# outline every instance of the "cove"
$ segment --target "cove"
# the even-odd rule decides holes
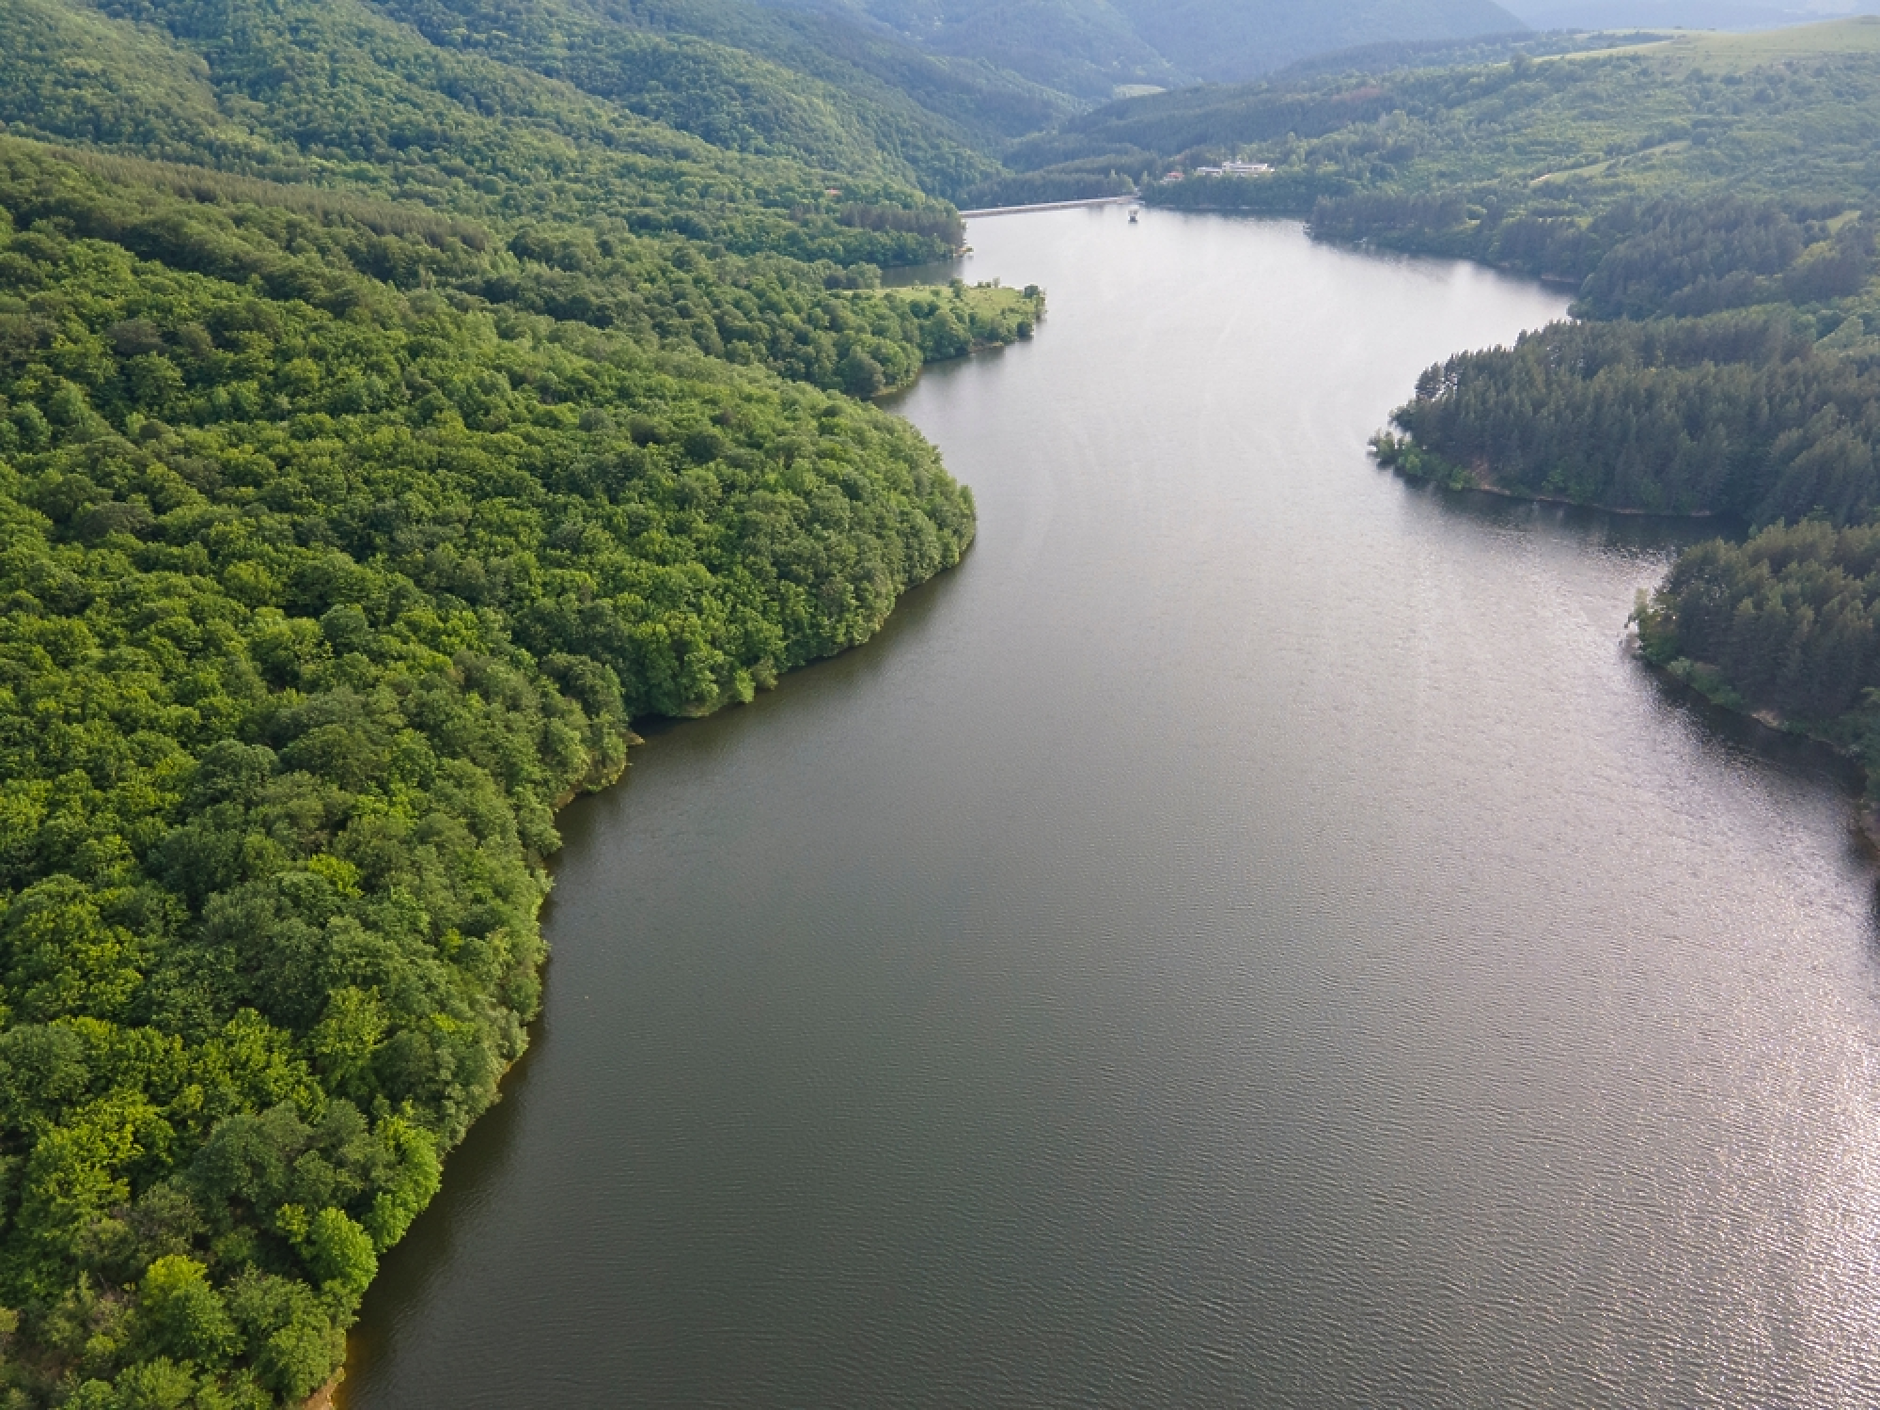
[[[428,1407],[1858,1406],[1880,1395],[1880,987],[1872,879],[1833,768],[1756,750],[1653,680],[1619,640],[1633,597],[1700,528],[1440,492],[1380,472],[1364,445],[1428,363],[1559,316],[1561,295],[1466,265],[1376,257],[1312,244],[1296,224],[1093,208],[973,221],[965,278],[1045,285],[1052,308],[1034,343],[932,371],[897,403],[978,495],[980,536],[961,568],[913,594],[874,644],[790,678],[750,707],[654,733],[622,786],[570,808],[547,931],[554,950],[538,1042],[369,1296],[345,1399],[352,1410]]]

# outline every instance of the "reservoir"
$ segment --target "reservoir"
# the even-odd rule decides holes
[[[449,1163],[443,1194],[386,1262],[353,1347],[349,1410],[985,1407],[1871,1406],[1880,1392],[1880,930],[1844,777],[1809,751],[1774,751],[1658,684],[1622,647],[1627,612],[1695,528],[1430,490],[1378,470],[1364,446],[1428,363],[1559,317],[1563,295],[1470,266],[1315,246],[1297,225],[1104,207],[972,221],[965,279],[1044,284],[1052,304],[1034,342],[933,370],[897,404],[977,494],[980,536],[960,569],[913,593],[875,643],[794,676],[747,708],[655,731],[622,786],[564,812],[544,1022],[502,1101]]]

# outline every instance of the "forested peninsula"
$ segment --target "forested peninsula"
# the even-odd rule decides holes
[[[630,31],[544,4],[519,12],[326,0],[137,0],[108,6],[0,0],[0,1181],[0,1406],[228,1410],[297,1404],[329,1381],[376,1263],[436,1192],[443,1157],[492,1101],[540,1003],[540,927],[558,804],[620,776],[637,716],[696,714],[750,698],[787,670],[866,640],[906,588],[956,563],[974,533],[973,502],[916,432],[868,403],[935,361],[1030,335],[1043,311],[1038,290],[881,285],[880,269],[947,258],[962,228],[941,191],[988,168],[968,129],[828,55],[824,80],[694,37]],[[998,84],[934,66],[927,98],[941,108]]]

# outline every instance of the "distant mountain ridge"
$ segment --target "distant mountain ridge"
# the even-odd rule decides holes
[[[1484,34],[1515,32],[1528,26],[1493,0],[1331,0],[1324,4],[1300,4],[1278,0],[1117,0],[1118,8],[1130,16],[1138,33],[1174,64],[1197,77],[1214,81],[1233,81],[1255,77],[1316,54],[1393,40],[1461,39]]]
[[[1525,23],[1538,30],[1573,29],[1674,28],[1737,31],[1781,27],[1877,10],[1876,0],[1846,0],[1810,3],[1806,0],[1513,0],[1509,7]]]
[[[813,11],[871,25],[932,52],[984,60],[1039,83],[1088,100],[1106,100],[1117,88],[1138,85],[1177,86],[1197,79],[1231,81],[1254,78],[1316,54],[1389,41],[1458,39],[1527,29],[1525,22],[1493,0],[1246,0],[924,0],[762,0],[773,8]]]
[[[1142,39],[1131,19],[1109,0],[759,0],[773,8],[802,9],[839,17],[853,24],[888,32],[931,53],[988,63],[1087,101],[1107,101],[1119,85],[1175,86],[1188,76]]]

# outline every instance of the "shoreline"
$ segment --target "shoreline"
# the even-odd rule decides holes
[[[295,1410],[348,1410],[347,1380],[354,1363],[354,1336],[360,1324],[357,1318],[346,1330],[347,1354],[332,1378],[297,1406]],[[620,767],[595,780],[567,791],[550,805],[556,817],[573,804],[623,785],[631,771],[631,750],[647,745],[646,739],[631,729]],[[959,561],[904,589],[870,638],[816,658],[782,674],[768,690],[776,689],[799,672],[868,646],[890,620],[906,595],[957,569],[970,552],[977,537],[976,529],[962,548]],[[503,1068],[496,1078],[497,1096],[470,1124],[465,1137],[508,1095],[504,1088],[515,1070],[534,1053],[538,1025],[546,1018],[546,1000],[525,1026],[530,1042]],[[725,710],[749,703],[733,698],[697,715],[647,717],[673,724],[706,719]],[[533,863],[552,876],[557,853],[532,859]],[[552,899],[553,883],[538,904],[537,913]],[[448,1151],[440,1162],[443,1178],[449,1178]],[[542,970],[553,960],[545,947]],[[379,1256],[382,1260],[400,1245],[394,1245]],[[421,1220],[432,1206],[428,1204],[416,1217]]]
[[[1510,489],[1490,483],[1476,483],[1462,486],[1443,486],[1461,492],[1477,492],[1512,500],[1555,505],[1629,517],[1689,521],[1726,520],[1727,516],[1711,510],[1701,510],[1682,512],[1620,507]],[[1435,484],[1442,483],[1432,477],[1416,476],[1392,466],[1407,478]]]
[[[1542,533],[1547,528],[1555,523],[1555,515],[1535,515],[1534,520],[1538,525],[1542,526]],[[1503,498],[1522,498],[1511,491],[1507,491],[1498,487],[1483,487],[1486,493],[1494,493]],[[372,1361],[365,1361],[365,1370],[362,1374],[367,1374],[368,1378],[376,1378],[377,1374],[382,1374],[376,1365],[372,1365]],[[372,1393],[368,1387],[373,1382],[367,1382],[358,1385],[357,1390],[362,1399],[367,1395],[373,1395],[376,1400],[376,1393]],[[1551,498],[1551,500],[1545,496],[1538,496],[1535,502],[1551,502],[1551,504],[1571,504],[1566,500],[1559,500],[1559,498]],[[658,739],[658,733],[654,733],[651,728],[647,728],[647,732],[654,739],[654,743],[660,743],[660,739]],[[613,801],[609,807],[627,807],[631,804],[629,799],[625,806],[619,801]],[[1492,517],[1498,517],[1498,511],[1492,508],[1485,508],[1485,512]],[[1515,515],[1515,519],[1527,523],[1528,519],[1527,515]],[[323,1410],[323,1406],[318,1406],[318,1404],[310,1404],[310,1410]],[[1643,511],[1638,511],[1635,508],[1634,511],[1613,511],[1613,513],[1643,513]],[[978,368],[983,372],[991,372],[991,368]],[[1760,722],[1765,728],[1769,728],[1766,722]],[[514,1090],[521,1093],[521,1085]],[[1451,517],[1452,520],[1455,515],[1444,515],[1444,517]],[[1363,431],[1363,427],[1359,426],[1359,432]],[[1602,594],[1602,596],[1607,596],[1607,594]],[[429,1261],[428,1257],[425,1261]],[[1104,219],[1107,220],[1107,215]],[[1382,490],[1382,487],[1377,488]],[[957,588],[957,585],[952,586]],[[880,670],[880,667],[875,668]],[[1658,667],[1653,668],[1658,670]]]
[[[1098,206],[1126,204],[1138,201],[1139,197],[1127,195],[987,208],[959,211],[960,218],[966,219]]]
[[[631,768],[631,752],[647,742],[629,723],[625,749],[618,767],[567,790],[552,802],[551,811],[557,817],[568,807],[580,800],[613,789],[625,781]],[[352,1337],[359,1324],[357,1319],[346,1330],[348,1348],[346,1356],[332,1378],[298,1406],[298,1410],[347,1410],[346,1380],[353,1364]],[[829,656],[818,657],[781,676],[770,689],[775,689],[794,672],[866,646],[885,625],[907,593],[935,580],[960,565],[955,563],[904,589],[868,639],[843,648]],[[472,1130],[505,1096],[503,1089],[511,1074],[534,1048],[533,1030],[546,1014],[545,1003],[526,1027],[531,1031],[531,1041],[518,1056],[506,1065],[497,1078],[497,1097],[470,1124]],[[980,353],[1010,346],[1003,343],[980,343],[955,358],[940,360],[945,363],[961,361]],[[859,401],[873,406],[883,397],[910,390],[930,364],[924,363],[914,379],[905,386]],[[710,710],[695,716],[671,717],[677,720],[704,718],[743,702],[731,699],[722,701]],[[977,523],[962,547],[960,561],[964,561],[977,537]],[[533,864],[552,874],[553,856],[530,858]],[[440,1163],[444,1178],[448,1178],[448,1155],[447,1151]],[[546,904],[550,894],[545,892],[541,904]],[[388,1248],[381,1258],[392,1252]],[[549,956],[542,963],[546,967]]]
[[[1870,799],[1871,776],[1855,750],[1768,710],[1748,708],[1706,688],[1697,676],[1700,663],[1686,662],[1693,669],[1679,672],[1676,662],[1662,665],[1646,654],[1632,618],[1628,619],[1626,649],[1663,684],[1672,686],[1777,740],[1800,741],[1827,750],[1853,770],[1854,829],[1868,858],[1880,863],[1880,803]],[[1707,510],[1682,513],[1616,507],[1512,490],[1491,483],[1447,484],[1436,476],[1416,475],[1398,464],[1378,460],[1379,465],[1408,481],[1434,486],[1452,493],[1481,493],[1512,501],[1546,504],[1632,518],[1674,520],[1688,523],[1729,522],[1729,516]]]
[[[1030,335],[1024,335],[1011,342],[976,341],[965,351],[956,355],[924,362],[911,379],[902,384],[886,387],[866,398],[857,398],[868,405],[882,407],[883,403],[913,390],[929,368],[946,366],[965,361],[985,353],[1001,351],[1032,339]],[[1041,313],[1039,322],[1044,321]]]
[[[1382,452],[1375,437],[1368,451],[1377,465],[1408,481],[1435,486],[1454,493],[1482,493],[1509,500],[1553,505],[1633,518],[1674,520],[1695,523],[1710,521],[1732,523],[1733,515],[1713,510],[1674,511],[1615,506],[1592,501],[1577,501],[1565,497],[1507,488],[1485,478],[1486,468],[1480,463],[1465,469],[1431,453],[1428,457],[1449,472],[1449,476],[1419,473],[1405,464],[1399,454]],[[1399,448],[1415,445],[1407,438],[1395,444]]]
[[[1690,670],[1680,671],[1677,663],[1659,664],[1645,652],[1633,618],[1629,618],[1625,649],[1659,680],[1753,727],[1771,740],[1800,741],[1828,751],[1853,771],[1853,827],[1869,860],[1880,862],[1880,803],[1869,797],[1872,777],[1857,753],[1849,747],[1766,709],[1754,709],[1705,688],[1698,674],[1702,664],[1683,660]],[[1414,474],[1401,465],[1378,459],[1377,463],[1407,481],[1433,486],[1451,493],[1482,493],[1506,500],[1558,506],[1632,518],[1673,520],[1686,523],[1729,522],[1730,516],[1707,510],[1680,513],[1616,507],[1512,490],[1491,483],[1447,484],[1440,477]]]
[[[1669,664],[1659,664],[1646,653],[1633,621],[1629,619],[1625,648],[1661,685],[1671,688],[1748,726],[1759,743],[1802,743],[1828,752],[1851,771],[1853,828],[1869,861],[1880,862],[1880,806],[1867,795],[1872,777],[1855,750],[1766,709],[1751,709],[1707,688],[1698,676],[1700,664],[1683,657]],[[1680,662],[1691,669],[1679,671]]]

